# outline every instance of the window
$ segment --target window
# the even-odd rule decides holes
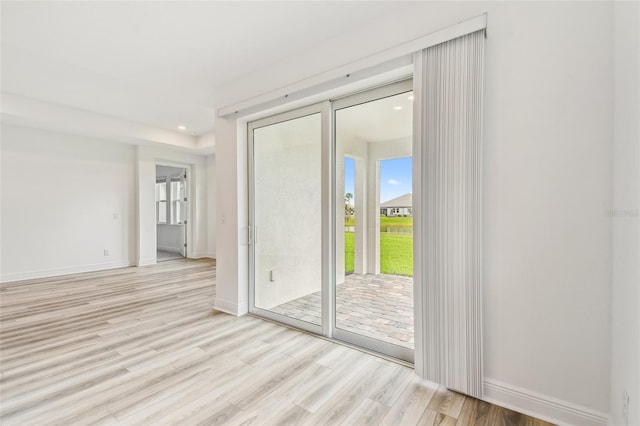
[[[166,187],[166,181],[156,181],[156,212],[157,224],[167,224],[167,218]]]
[[[184,191],[184,181],[179,177],[172,177],[170,181],[170,191],[171,213],[171,224],[181,224],[184,220],[183,203],[185,196]]]
[[[173,176],[169,178],[165,177],[156,178],[156,210],[157,224],[167,224],[176,225],[183,224],[186,219],[186,211],[185,207],[186,201],[185,180],[180,176]]]

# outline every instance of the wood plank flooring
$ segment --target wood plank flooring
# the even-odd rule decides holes
[[[192,425],[348,425],[357,424],[378,425],[545,425],[539,420],[452,392],[419,378],[407,367],[322,339],[249,316],[238,318],[212,310],[215,293],[215,262],[211,260],[178,260],[146,267],[130,268],[3,284],[0,288],[0,423],[4,425],[169,424]]]

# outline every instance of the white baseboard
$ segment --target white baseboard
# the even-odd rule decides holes
[[[80,273],[89,272],[135,266],[135,263],[128,261],[113,261],[115,262],[110,262],[77,266],[51,269],[18,273],[4,274],[0,276],[0,282],[5,283],[26,280],[59,276]]]
[[[239,316],[238,311],[239,313],[238,306],[234,303],[233,303],[216,298],[214,302],[214,309],[218,310],[219,311],[227,313],[232,315]]]
[[[610,424],[610,417],[604,413],[538,393],[489,378],[484,378],[484,395],[483,400],[531,416],[560,425],[602,426]]]
[[[223,312],[236,316],[240,316],[246,314],[247,312],[246,306],[246,302],[238,304],[216,298],[214,302],[214,309]]]

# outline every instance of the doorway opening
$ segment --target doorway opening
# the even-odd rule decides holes
[[[156,245],[158,262],[183,258],[187,256],[187,170],[184,168],[161,165],[156,165],[155,197],[156,201]]]

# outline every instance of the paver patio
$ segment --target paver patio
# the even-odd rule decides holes
[[[414,349],[413,300],[413,277],[408,277],[382,274],[376,275],[371,274],[361,275],[351,274],[346,276],[345,282],[337,286],[336,305],[336,327],[405,347]],[[312,323],[321,324],[320,313],[320,292],[316,292],[274,307],[271,311]]]

